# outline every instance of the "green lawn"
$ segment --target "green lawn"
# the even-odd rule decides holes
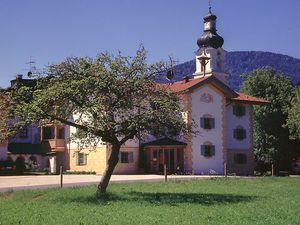
[[[79,224],[141,224],[145,225],[152,224],[235,224],[267,224],[300,224],[300,178],[275,178],[269,177],[267,178],[247,178],[243,179],[233,178],[217,178],[219,179],[151,183],[113,184],[109,187],[109,195],[104,199],[97,199],[95,195],[95,186],[76,188],[20,191],[16,192],[0,193],[0,225],[18,224],[31,225],[54,224],[59,225],[70,224],[74,225]]]

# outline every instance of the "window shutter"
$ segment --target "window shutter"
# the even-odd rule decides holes
[[[241,116],[244,116],[246,112],[245,109],[245,107],[243,105],[241,108]]]
[[[236,138],[237,138],[237,129],[234,129],[233,132],[233,137]]]
[[[129,157],[128,155],[129,159],[129,163],[133,163],[134,161],[133,155],[134,153],[133,152],[129,152]]]
[[[215,156],[215,146],[213,144],[211,147],[211,155],[214,156]]]
[[[244,129],[243,132],[243,138],[246,138],[246,129]]]
[[[200,127],[203,128],[204,128],[204,117],[201,117],[200,120]]]
[[[118,162],[121,162],[121,150],[118,155]]]
[[[216,119],[212,118],[210,120],[210,126],[211,128],[215,128],[215,120]]]
[[[204,156],[205,152],[205,146],[203,145],[201,145],[201,155]]]
[[[236,115],[236,107],[237,106],[233,105],[233,114]]]
[[[82,164],[87,165],[87,154],[84,154],[84,163]]]
[[[76,165],[79,165],[79,152],[75,152],[75,157]]]

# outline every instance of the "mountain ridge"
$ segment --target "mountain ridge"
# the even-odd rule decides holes
[[[287,55],[276,53],[271,52],[255,51],[235,51],[231,52],[228,52],[226,58],[226,71],[228,71],[229,76],[228,83],[231,88],[235,90],[239,90],[241,86],[243,81],[241,77],[242,74],[248,73],[258,68],[269,66],[282,73],[295,84],[300,82],[300,59],[295,58]],[[174,76],[173,81],[182,80],[184,76],[188,76],[192,77],[192,75],[195,71],[195,59],[174,66]]]

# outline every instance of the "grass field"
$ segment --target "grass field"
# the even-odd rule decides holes
[[[95,193],[96,186],[76,188],[20,191],[16,192],[0,193],[0,225],[18,224],[31,225],[54,224],[58,225],[77,224],[141,224],[145,225],[152,224],[255,224],[300,224],[300,178],[275,178],[269,177],[267,178],[246,178],[242,179],[234,178],[221,178],[206,180],[180,181],[164,183],[148,183],[112,184],[109,188],[109,193],[105,198],[97,199]]]

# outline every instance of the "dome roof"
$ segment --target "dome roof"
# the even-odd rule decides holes
[[[204,32],[201,37],[198,38],[197,43],[199,47],[199,48],[206,47],[210,47],[217,48],[222,47],[223,43],[224,45],[224,40],[221,36],[217,34],[216,25],[216,19],[217,19],[216,15],[212,14],[211,10],[209,10],[209,13],[203,18],[204,20],[204,26],[205,24]]]

